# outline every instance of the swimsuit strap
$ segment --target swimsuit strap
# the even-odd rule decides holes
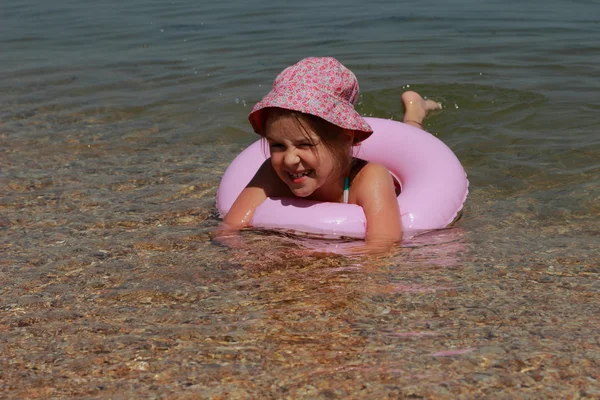
[[[343,201],[343,203],[348,203],[349,191],[349,185],[350,181],[349,177],[345,177],[344,182]]]

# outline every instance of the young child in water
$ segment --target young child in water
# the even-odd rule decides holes
[[[359,93],[359,87],[355,75],[334,58],[313,58],[304,59],[281,72],[276,78],[271,91],[261,101],[256,104],[249,115],[249,120],[255,132],[264,137],[268,143],[270,155],[247,186],[240,194],[223,221],[229,229],[241,229],[249,224],[257,207],[268,197],[295,197],[326,202],[341,202],[359,205],[363,208],[367,223],[366,239],[367,248],[377,250],[386,249],[403,238],[397,196],[393,178],[384,166],[352,157],[352,147],[369,137],[373,132],[370,126],[354,109]],[[425,100],[416,92],[408,91],[401,96],[405,109],[404,122],[422,129],[422,123],[429,110],[441,108],[440,104],[430,100]]]

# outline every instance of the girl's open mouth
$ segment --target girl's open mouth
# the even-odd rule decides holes
[[[309,170],[298,173],[288,173],[292,182],[296,184],[299,183],[303,182],[313,171],[314,170]]]

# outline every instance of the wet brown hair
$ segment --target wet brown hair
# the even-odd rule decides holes
[[[296,111],[279,108],[266,108],[264,111],[264,127],[269,118],[277,117],[290,116],[294,118],[306,138],[311,144],[315,145],[313,138],[309,135],[309,129],[315,132],[323,144],[332,156],[334,160],[334,171],[338,172],[342,175],[351,167],[353,159],[352,152],[352,145],[347,147],[347,143],[351,143],[348,139],[352,131],[342,128],[316,116]],[[264,139],[264,130],[262,134]]]

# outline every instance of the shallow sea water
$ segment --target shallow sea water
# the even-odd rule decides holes
[[[48,3],[28,0],[0,5],[0,182],[0,390],[7,398],[110,397],[241,398],[485,398],[494,397],[597,398],[600,394],[599,292],[600,140],[598,129],[600,61],[598,5],[589,1],[405,2],[311,1],[287,5],[255,0],[224,3],[183,1],[113,2],[92,5],[64,0]],[[221,174],[238,152],[254,140],[245,116],[282,68],[308,55],[335,55],[358,75],[362,91],[358,110],[365,115],[401,119],[400,94],[409,88],[442,102],[444,109],[430,117],[424,126],[452,148],[468,172],[471,186],[463,217],[454,227],[417,238],[380,257],[346,257],[308,252],[320,242],[261,232],[244,232],[242,247],[232,249],[212,240],[211,231],[220,223],[213,203]]]

